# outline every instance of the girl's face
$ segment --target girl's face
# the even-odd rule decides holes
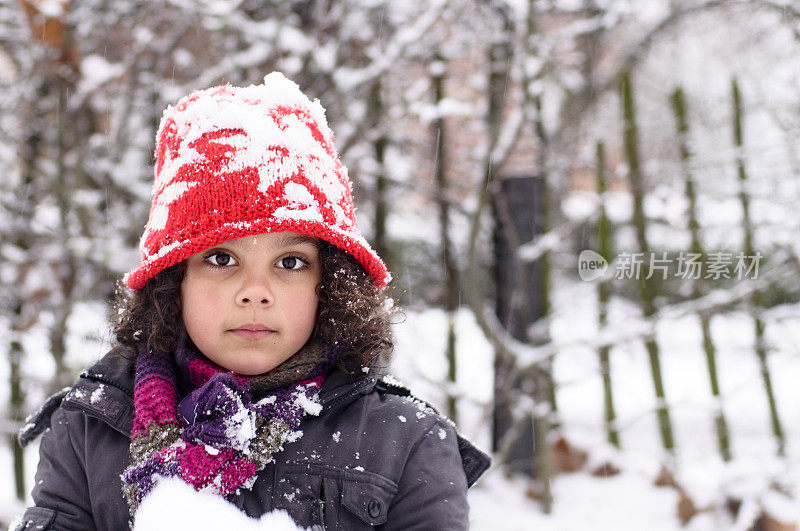
[[[189,336],[198,349],[210,360],[227,369],[243,375],[258,375],[270,371],[292,356],[307,342],[315,325],[318,302],[316,288],[322,278],[316,239],[293,232],[276,232],[235,239],[205,250],[188,258],[185,275],[181,288],[182,318]]]

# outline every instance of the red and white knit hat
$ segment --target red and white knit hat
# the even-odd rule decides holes
[[[124,282],[136,291],[156,274],[196,253],[229,240],[260,233],[292,231],[320,238],[350,253],[367,271],[377,286],[384,287],[391,278],[384,264],[358,231],[347,170],[339,159],[333,144],[333,135],[326,122],[324,109],[317,100],[311,102],[294,83],[276,71],[264,77],[264,84],[242,88],[226,85],[193,92],[165,110],[157,134],[155,174],[150,215],[140,244],[141,264],[125,275]]]

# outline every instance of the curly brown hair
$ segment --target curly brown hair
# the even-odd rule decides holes
[[[391,319],[395,312],[393,302],[386,289],[378,289],[364,269],[348,252],[320,239],[318,248],[321,266],[321,281],[317,288],[319,302],[316,324],[309,341],[332,345],[346,345],[348,352],[340,361],[340,368],[355,377],[363,377],[362,367],[368,366],[381,353],[388,359],[392,350]],[[176,338],[182,329],[182,315],[180,289],[185,271],[185,261],[160,272],[148,281],[143,288],[135,292],[121,286],[117,293],[113,332],[116,342],[120,345],[131,347],[134,353],[142,343],[149,349],[164,352],[172,350]]]

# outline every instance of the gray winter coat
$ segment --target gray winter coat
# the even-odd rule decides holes
[[[305,417],[300,427],[304,434],[297,442],[289,443],[260,474],[252,490],[244,490],[231,501],[247,514],[255,518],[274,509],[285,509],[300,526],[333,529],[412,529],[459,530],[468,528],[467,490],[489,466],[489,458],[457,434],[449,421],[424,404],[407,395],[407,389],[384,382],[373,368],[364,380],[356,381],[338,369],[326,379],[321,391],[322,413],[317,417]],[[133,360],[125,357],[114,350],[84,373],[66,395],[56,396],[43,407],[20,437],[26,443],[49,425],[40,443],[40,458],[32,494],[35,506],[27,509],[17,529],[96,530],[123,530],[129,528],[129,512],[121,490],[120,474],[128,464],[133,411]]]

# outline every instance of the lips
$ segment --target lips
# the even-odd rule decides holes
[[[254,340],[263,339],[268,337],[276,332],[268,327],[260,324],[245,324],[229,330],[228,331],[238,337],[243,339]]]

